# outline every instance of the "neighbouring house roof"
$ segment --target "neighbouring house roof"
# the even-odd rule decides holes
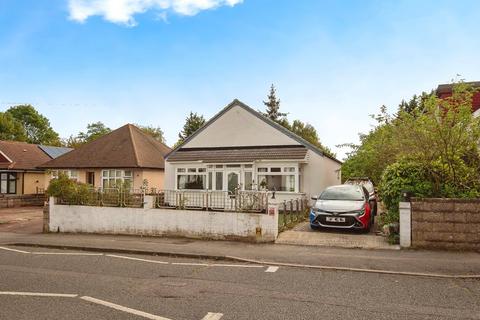
[[[437,87],[436,92],[437,96],[442,99],[446,98],[451,97],[454,84],[441,84]],[[474,112],[480,109],[480,91],[478,91],[473,95],[472,102],[472,111]],[[467,84],[473,87],[473,88],[480,89],[480,81],[475,81],[477,82],[468,82],[464,83]]]
[[[326,154],[316,146],[307,141],[289,130],[281,125],[275,122],[261,114],[242,102],[237,99],[235,99],[207,122],[199,129],[173,150],[166,157],[167,161],[179,161],[177,160],[171,160],[176,158],[176,154],[181,151],[183,152],[187,151],[191,153],[193,148],[189,150],[182,147],[197,136],[205,129],[223,115],[236,106],[240,107],[264,122],[291,138],[297,142],[302,146],[322,156],[330,158],[338,163],[342,164],[342,162],[337,159]]]
[[[0,141],[0,169],[17,170],[37,170],[38,166],[52,159],[52,158],[37,145],[23,142],[11,141]]]
[[[39,148],[47,154],[50,158],[54,159],[64,154],[73,150],[73,148],[61,147],[52,146],[38,145]]]
[[[308,149],[303,146],[278,146],[266,147],[262,146],[260,147],[241,147],[219,148],[194,148],[190,149],[186,148],[178,150],[179,151],[169,156],[168,161],[172,162],[193,161],[203,161],[204,163],[243,162],[251,162],[257,160],[301,160],[305,159]]]
[[[83,145],[78,148],[40,166],[42,168],[114,168],[139,168],[164,169],[164,158],[171,150],[169,147],[150,136],[134,125],[127,124],[93,141]]]

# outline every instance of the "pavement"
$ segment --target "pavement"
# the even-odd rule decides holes
[[[448,279],[386,274],[376,274],[283,267],[273,268],[268,265],[156,256],[46,249],[35,247],[8,246],[0,250],[0,319],[40,320],[47,319],[71,319],[75,320],[104,319],[145,319],[168,320],[191,319],[212,320],[253,319],[480,319],[480,283],[478,279]],[[111,243],[111,237],[103,237],[106,244]],[[69,236],[61,236],[65,242],[70,242]]]
[[[437,276],[464,276],[475,275],[480,277],[480,254],[473,252],[458,252],[415,250],[375,250],[301,246],[277,244],[258,244],[228,241],[205,241],[192,239],[107,235],[71,234],[28,234],[8,233],[2,232],[0,236],[0,246],[6,246],[14,244],[38,246],[42,247],[80,249],[90,251],[101,251],[196,258],[206,258],[219,260],[242,261],[263,264],[296,266],[300,268],[310,268],[347,270],[361,272],[374,272],[378,273],[387,272],[402,274],[412,274]]]

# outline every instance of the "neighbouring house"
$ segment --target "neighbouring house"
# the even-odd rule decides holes
[[[466,84],[470,85],[474,88],[478,90],[473,96],[472,105],[472,110],[473,114],[477,117],[480,116],[480,81],[476,81],[478,82],[466,82]],[[437,96],[442,99],[450,97],[452,94],[453,84],[442,84],[437,87],[436,92]]]
[[[45,188],[45,169],[38,168],[38,166],[57,157],[69,152],[70,148],[46,146],[15,141],[0,141],[0,194],[5,195],[23,195],[43,193]]]
[[[103,136],[51,161],[44,163],[40,167],[44,169],[49,169],[48,179],[57,177],[60,172],[77,181],[89,184],[97,188],[109,188],[128,185],[132,188],[137,190],[143,188],[163,188],[165,163],[164,158],[171,150],[168,146],[156,140],[134,125],[127,124]]]
[[[280,125],[264,116],[238,100],[234,100],[185,141],[171,152],[166,158],[165,175],[165,190],[208,190],[235,193],[236,191],[261,190],[275,191],[278,200],[298,198],[300,196],[310,196],[319,194],[325,187],[341,183],[341,161],[327,155],[318,148]]]

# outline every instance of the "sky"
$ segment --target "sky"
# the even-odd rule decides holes
[[[299,119],[314,125],[322,143],[329,146],[341,160],[348,149],[336,148],[340,143],[358,142],[358,133],[369,131],[375,123],[369,116],[378,112],[381,105],[386,105],[392,113],[402,99],[408,99],[414,94],[432,90],[439,84],[462,79],[469,81],[480,80],[480,37],[478,31],[480,16],[480,1],[401,0],[339,0],[333,1],[305,0],[0,0],[0,112],[15,104],[31,104],[49,119],[53,128],[64,138],[85,130],[88,123],[101,121],[113,129],[128,123],[158,126],[163,129],[168,145],[174,144],[189,112],[194,111],[209,119],[236,97],[256,110],[262,110],[270,85],[276,85],[282,108],[290,120]]]

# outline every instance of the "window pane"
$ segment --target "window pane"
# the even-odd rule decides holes
[[[115,177],[115,170],[109,170],[109,177]]]
[[[219,191],[223,190],[223,172],[216,172],[216,183],[215,190]]]
[[[124,172],[124,176],[127,177],[132,177],[132,171],[128,170]]]
[[[102,176],[104,177],[108,177],[108,170],[102,170]]]
[[[215,168],[223,168],[223,165],[215,165]]]
[[[177,188],[180,189],[184,189],[201,190],[206,189],[206,176],[204,175],[178,175],[177,178]]]
[[[260,172],[268,172],[268,168],[258,168],[257,171]]]
[[[211,180],[213,180],[213,176],[212,172],[208,172],[208,190],[212,190],[213,181]]]
[[[184,168],[177,168],[177,172],[182,173],[184,173],[186,169]]]
[[[16,180],[10,180],[9,183],[9,193],[16,193]]]
[[[295,168],[296,167],[285,167],[284,170],[284,172],[294,172],[296,171]]]
[[[281,168],[279,167],[273,167],[275,168],[271,168],[270,171],[271,172],[281,172]]]
[[[226,165],[227,168],[239,168],[242,166],[239,164],[229,164],[231,165]]]
[[[0,193],[4,194],[7,193],[7,180],[3,180],[3,178],[0,182]]]
[[[11,180],[15,180],[16,178],[16,173],[10,173],[9,176],[10,181]]]
[[[244,185],[245,190],[252,190],[253,188],[253,181],[252,176],[253,178],[253,173],[251,172],[245,172],[244,175],[244,180],[245,187]]]
[[[254,167],[250,164],[246,164],[245,163],[244,168],[251,168]]]
[[[71,172],[70,170],[70,177],[72,178],[76,178],[78,175],[76,170],[72,170]]]
[[[198,170],[199,174],[201,172],[206,172],[206,169],[204,168],[198,168]]]
[[[1,173],[0,178],[2,180],[7,180],[7,178],[8,174],[6,173]]]
[[[238,173],[232,172],[227,175],[228,185],[228,191],[233,193],[234,192],[237,190],[239,182],[239,177]]]
[[[289,175],[285,176],[282,176],[282,191],[295,192],[295,176],[293,175]]]
[[[196,168],[188,168],[188,172],[191,173],[195,173],[196,172]]]

